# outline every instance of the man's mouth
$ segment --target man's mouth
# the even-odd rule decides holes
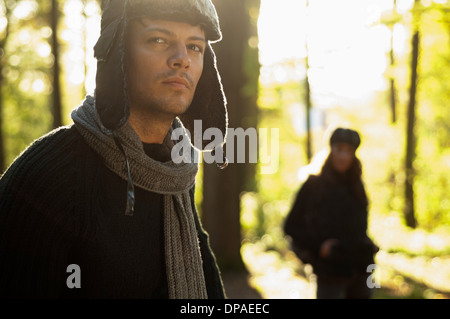
[[[190,84],[186,79],[179,77],[172,77],[162,82],[165,84],[171,86],[175,88],[182,89],[188,89],[190,88]]]

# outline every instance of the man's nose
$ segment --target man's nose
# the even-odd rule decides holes
[[[189,68],[191,64],[191,60],[188,53],[187,47],[183,44],[176,44],[175,46],[174,44],[173,52],[168,62],[170,67],[176,69],[187,69]]]

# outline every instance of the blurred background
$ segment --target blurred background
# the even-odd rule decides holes
[[[295,257],[281,229],[297,192],[309,174],[318,173],[329,151],[328,140],[333,130],[339,126],[350,127],[361,132],[362,144],[357,153],[363,164],[363,177],[370,202],[368,233],[381,249],[376,256],[377,267],[374,274],[381,287],[375,290],[374,298],[450,298],[450,113],[450,2],[445,0],[214,0],[221,22],[224,40],[214,45],[228,103],[231,128],[262,128],[279,130],[279,139],[275,148],[261,144],[257,150],[260,164],[232,164],[223,172],[214,165],[203,165],[198,178],[196,200],[205,227],[210,234],[211,244],[219,262],[228,296],[232,298],[315,298],[315,278],[312,268]],[[93,56],[93,47],[99,35],[102,0],[0,0],[0,167],[2,172],[34,140],[56,127],[70,124],[70,111],[95,89],[96,62]],[[269,154],[271,160],[278,159],[277,171],[272,174],[262,174],[263,154]]]

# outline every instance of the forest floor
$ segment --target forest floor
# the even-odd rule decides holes
[[[310,265],[303,265],[292,252],[286,252],[283,257],[279,252],[271,250],[267,251],[263,246],[257,243],[243,245],[242,254],[248,273],[223,273],[223,279],[227,296],[231,299],[315,299],[316,287],[316,278]],[[375,276],[380,283],[381,288],[374,288],[373,299],[450,299],[450,269],[449,264],[450,258],[433,259],[428,263],[422,258],[411,259],[395,254],[388,254],[381,251],[377,257],[377,268]],[[412,268],[414,274],[408,273],[408,267]]]

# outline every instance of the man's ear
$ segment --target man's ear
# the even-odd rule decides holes
[[[189,108],[180,118],[183,124],[193,136],[194,132],[194,120],[201,120],[203,132],[209,128],[218,128],[222,133],[225,141],[226,132],[228,125],[228,117],[226,105],[226,98],[223,89],[219,73],[218,73],[215,54],[209,42],[205,50],[203,74],[200,79],[192,102]],[[202,151],[211,142],[209,141],[202,141]]]

